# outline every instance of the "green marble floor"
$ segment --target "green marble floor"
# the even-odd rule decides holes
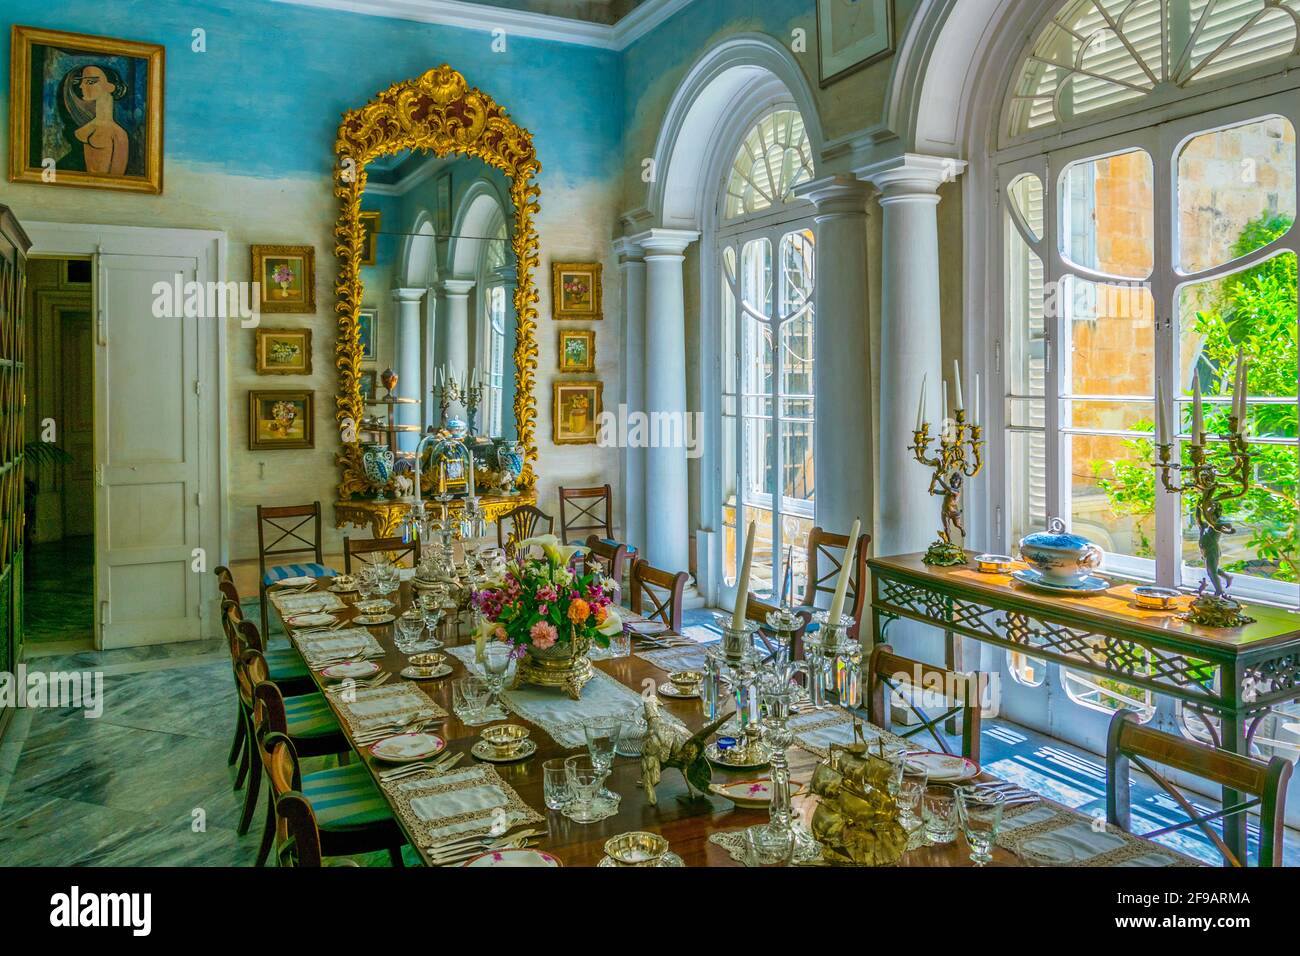
[[[57,542],[34,545],[26,552],[24,571],[24,642],[29,645],[76,641],[94,642],[94,539],[90,536],[66,538]]]

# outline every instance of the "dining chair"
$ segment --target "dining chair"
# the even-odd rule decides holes
[[[919,722],[909,729],[892,731],[899,737],[910,738],[927,730],[942,752],[952,754],[951,746],[939,728],[940,722],[961,716],[962,756],[979,763],[981,696],[987,676],[978,672],[960,673],[895,654],[890,644],[879,644],[873,648],[868,663],[865,694],[869,721],[886,730],[892,730],[892,703],[895,695]],[[924,707],[924,694],[935,694],[938,687],[948,710],[931,718]],[[912,695],[922,696],[920,703]]]
[[[827,604],[837,585],[845,551],[848,545],[848,535],[829,532],[819,526],[809,532],[806,551],[806,577],[801,606],[811,609],[815,607],[819,593],[827,595]],[[862,534],[857,541],[846,599],[846,610],[856,621],[847,634],[853,640],[859,639],[867,590],[867,559],[871,535]],[[808,630],[816,630],[818,625],[812,624]]]
[[[767,622],[768,615],[780,609],[777,605],[765,602],[750,592],[747,597],[746,610],[746,619],[759,625],[757,636],[768,652],[763,663],[771,662],[779,649],[768,637],[774,632]],[[812,609],[797,607],[792,611],[799,622],[793,634],[790,644],[792,661],[803,659],[802,639],[811,621]]]
[[[232,666],[238,655],[237,644],[232,633],[226,610],[226,602],[233,603],[242,615],[239,595],[229,568],[225,566],[217,566],[214,570],[219,592],[222,597],[222,617],[223,630],[226,635],[231,656]],[[246,722],[242,707],[237,699],[236,725],[228,760],[228,766],[234,766],[238,760],[240,764],[236,779],[235,790],[241,789],[247,770],[249,755],[249,748],[246,736]]]
[[[353,558],[357,559],[359,563],[370,564],[378,562],[389,562],[400,566],[409,558],[408,567],[414,567],[419,561],[419,540],[415,538],[408,542],[399,536],[365,539],[354,539],[344,536],[344,557],[345,573],[353,574]]]
[[[554,533],[554,517],[531,505],[521,505],[499,518],[497,525],[497,544],[510,558],[514,558],[518,543],[540,533]],[[506,530],[506,521],[510,522],[510,529]],[[544,532],[540,529],[544,524]]]
[[[1107,739],[1106,763],[1107,771],[1106,806],[1107,822],[1131,833],[1131,771],[1134,765],[1169,795],[1188,816],[1188,820],[1140,833],[1148,839],[1196,826],[1209,838],[1229,866],[1244,867],[1247,861],[1236,856],[1209,823],[1245,814],[1259,808],[1259,867],[1282,866],[1286,790],[1292,771],[1291,763],[1276,754],[1267,761],[1236,754],[1141,725],[1132,710],[1119,710],[1111,719]],[[1151,764],[1155,763],[1218,784],[1248,798],[1214,812],[1201,812]]]
[[[590,553],[601,560],[605,567],[607,575],[622,586],[624,581],[624,576],[629,558],[629,554],[627,546],[619,542],[602,539],[597,535],[593,534],[588,536],[585,543]]]
[[[269,630],[266,592],[270,585],[289,577],[304,576],[320,577],[336,573],[323,564],[321,504],[318,500],[309,505],[279,506],[271,507],[257,505],[259,576],[259,599],[261,603],[261,633],[266,634]],[[309,554],[315,559],[311,562],[267,565],[267,559]]]
[[[633,613],[661,620],[673,633],[682,633],[684,593],[690,579],[688,572],[673,573],[654,568],[645,559],[638,559],[632,564],[630,608]]]
[[[297,744],[283,733],[271,731],[265,734],[259,744],[266,766],[275,817],[272,832],[277,861],[282,865],[319,866],[323,857],[343,856],[387,850],[394,867],[404,867],[401,851],[406,842],[383,794],[379,791],[365,766],[359,763],[302,774]]]
[[[612,489],[608,483],[602,486],[575,488],[566,488],[562,486],[558,489],[561,537],[564,544],[569,544],[572,536],[582,540],[582,532],[594,532],[607,539],[613,538],[612,514]]]

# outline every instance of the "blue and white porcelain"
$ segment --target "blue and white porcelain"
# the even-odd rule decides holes
[[[1065,588],[1078,587],[1101,565],[1104,555],[1101,548],[1081,536],[1069,533],[1060,518],[1051,518],[1048,531],[1031,533],[1021,540],[1019,548],[1021,557],[1041,576],[1041,583]]]
[[[1014,570],[1010,577],[1019,582],[1037,588],[1053,592],[1081,594],[1102,592],[1109,589],[1110,582],[1098,576],[1086,575],[1072,584],[1059,584],[1046,580],[1040,572],[1031,568]]]

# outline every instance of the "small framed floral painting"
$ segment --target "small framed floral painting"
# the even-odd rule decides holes
[[[602,403],[603,382],[554,381],[553,386],[553,414],[552,421],[553,441],[557,444],[595,444],[597,440]]]
[[[377,355],[378,311],[373,308],[361,308],[358,313],[358,322],[363,362],[375,362]]]
[[[271,329],[258,327],[256,331],[256,374],[310,375],[312,371],[311,338],[311,329]]]
[[[310,390],[250,390],[249,395],[249,446],[250,450],[301,449],[314,448],[314,392]]]
[[[595,331],[588,329],[561,329],[559,333],[559,372],[564,373],[589,373],[595,371]]]
[[[553,318],[557,320],[598,320],[603,318],[602,301],[601,263],[552,262],[552,304]]]
[[[377,261],[377,251],[378,235],[381,229],[381,213],[377,211],[361,211],[359,215],[359,221],[364,233],[361,266],[374,266]]]
[[[264,313],[315,313],[314,246],[252,245],[251,252],[253,280],[260,283],[259,310]]]

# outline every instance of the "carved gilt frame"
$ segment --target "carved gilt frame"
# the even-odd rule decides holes
[[[536,485],[536,405],[534,391],[538,360],[536,339],[539,297],[533,274],[539,262],[539,242],[534,223],[540,191],[533,179],[541,170],[530,132],[514,123],[503,108],[479,89],[470,87],[460,73],[445,63],[414,79],[390,86],[364,107],[344,113],[336,142],[335,193],[342,203],[335,231],[339,273],[336,287],[338,326],[335,363],[339,372],[336,416],[344,445],[336,460],[342,470],[338,491],[342,501],[375,490],[364,472],[357,433],[364,411],[359,385],[362,371],[358,316],[362,298],[361,262],[366,238],[359,212],[367,181],[367,164],[378,157],[406,149],[427,149],[439,157],[455,154],[475,157],[507,175],[515,214],[515,229],[511,240],[518,276],[514,297],[517,331],[515,352],[515,413],[519,440],[526,448],[525,465],[517,485],[526,491]]]

